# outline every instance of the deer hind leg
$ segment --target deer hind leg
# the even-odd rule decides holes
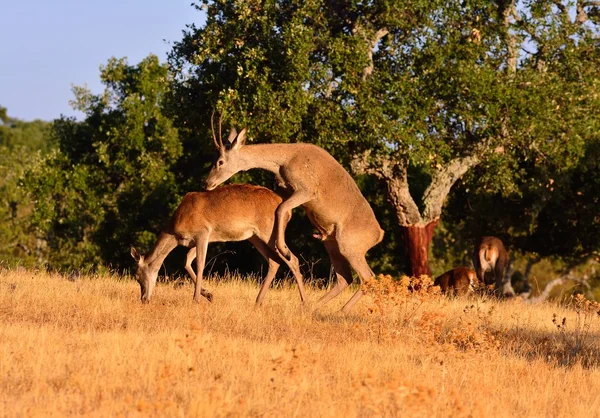
[[[198,236],[195,240],[196,244],[196,257],[197,273],[195,283],[195,289],[193,299],[194,302],[199,302],[201,296],[212,302],[213,297],[211,293],[208,292],[202,288],[202,283],[203,273],[205,265],[206,255],[208,244],[208,235]]]
[[[361,284],[375,275],[370,268],[367,263],[364,255],[353,254],[346,257],[352,267],[357,273],[359,277]],[[359,288],[349,301],[342,307],[342,312],[346,313],[349,312],[354,305],[363,295],[363,291]]]
[[[499,297],[512,297],[516,295],[511,283],[510,277],[505,277],[505,263],[501,263],[499,259],[494,267],[494,272],[496,289]]]
[[[275,252],[270,249],[264,242],[257,237],[253,236],[249,240],[267,261],[268,263],[268,271],[266,276],[261,287],[255,303],[260,306],[271,284],[274,279],[279,268],[280,264],[275,258],[277,258]]]
[[[249,239],[249,240],[267,260],[269,264],[269,270],[257,297],[256,302],[257,306],[261,304],[272,282],[282,261],[289,267],[293,274],[297,283],[299,289],[301,301],[306,303],[306,295],[303,283],[303,278],[300,272],[298,258],[292,253],[290,253],[290,260],[280,257],[278,253],[261,239],[255,236]]]
[[[193,262],[196,257],[197,252],[196,247],[191,247],[186,256],[186,260],[185,267],[186,270],[190,276],[193,284],[196,285],[196,275],[192,267]],[[200,291],[202,296],[206,298],[212,302],[213,296],[210,292],[203,288]]]
[[[336,274],[336,283],[317,303],[315,309],[319,308],[341,293],[353,280],[350,265],[344,256],[340,252],[336,241],[330,240],[332,241],[324,241],[324,244],[329,256],[332,265]]]
[[[291,213],[293,209],[311,200],[314,197],[309,193],[305,191],[295,191],[290,197],[282,202],[278,207],[276,211],[276,247],[283,257],[290,259],[290,255],[291,253],[285,241],[285,230],[288,222],[291,217]]]

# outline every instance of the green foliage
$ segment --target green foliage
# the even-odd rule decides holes
[[[39,259],[42,241],[38,240],[35,233],[30,229],[29,218],[32,208],[32,204],[28,196],[19,186],[19,178],[26,169],[43,154],[47,152],[51,146],[47,136],[50,124],[39,120],[28,122],[9,117],[6,108],[0,106],[0,261],[9,265],[21,264],[31,266]]]
[[[452,164],[472,157],[462,193],[485,189],[488,199],[477,211],[496,206],[489,196],[498,194],[500,199],[517,199],[540,182],[531,170],[550,178],[571,172],[585,152],[586,144],[599,131],[594,109],[600,108],[597,77],[593,73],[598,66],[598,32],[593,19],[583,25],[568,14],[575,11],[572,2],[557,7],[554,1],[522,2],[516,9],[513,2],[478,0],[463,2],[427,1],[394,2],[384,1],[366,2],[350,0],[293,2],[272,0],[266,1],[203,0],[194,5],[207,13],[206,25],[189,26],[169,57],[176,76],[173,100],[177,125],[185,135],[203,133],[209,142],[208,123],[213,106],[226,113],[226,123],[248,127],[252,140],[259,142],[314,142],[326,148],[348,167],[354,155],[368,152],[375,171],[383,160],[408,168],[411,196],[423,214],[428,204],[423,194],[436,175]],[[393,224],[406,222],[407,202],[397,200],[396,206],[377,213],[389,236]],[[496,229],[483,227],[470,232],[476,235],[496,233],[507,238],[521,227],[512,225],[515,219],[499,214],[504,223]],[[523,199],[523,204],[514,215],[538,211],[535,199]],[[445,246],[463,237],[447,235],[456,229],[447,221],[446,236],[436,241]],[[373,205],[382,195],[363,188]],[[426,223],[436,220],[435,209],[431,218],[415,216]],[[463,174],[448,173],[455,180]],[[459,223],[460,213],[450,215]],[[397,180],[407,174],[393,173]],[[397,243],[387,254],[399,250]],[[518,234],[531,234],[521,228]],[[449,191],[442,190],[442,201]],[[435,251],[438,256],[448,247]]]
[[[164,97],[170,87],[167,67],[160,64],[157,57],[151,55],[137,65],[131,66],[124,60],[111,59],[101,69],[101,78],[106,87],[102,94],[96,95],[83,88],[75,87],[74,107],[87,115],[82,122],[64,117],[54,122],[52,135],[59,148],[28,171],[24,183],[30,193],[36,200],[32,223],[48,241],[48,262],[54,268],[87,268],[111,264],[117,266],[125,264],[130,244],[148,248],[177,202],[178,188],[173,169],[182,153],[177,131],[163,111]]]
[[[196,7],[207,10],[207,24],[199,29],[193,25],[171,54],[171,65],[179,71],[178,101],[196,112],[194,116],[181,115],[187,122],[204,114],[205,125],[210,107],[193,106],[198,100],[228,110],[231,122],[249,127],[255,141],[305,141],[323,144],[345,162],[350,156],[348,150],[374,149],[428,170],[447,163],[453,158],[471,153],[474,145],[484,141],[502,143],[511,135],[505,153],[490,156],[488,184],[498,189],[511,190],[514,172],[509,160],[529,153],[548,157],[573,155],[572,161],[580,155],[581,143],[575,135],[559,142],[566,125],[581,119],[581,108],[563,103],[571,103],[565,93],[576,95],[572,80],[547,70],[543,76],[535,70],[533,60],[523,59],[516,74],[506,70],[507,60],[506,29],[502,23],[502,9],[492,1],[448,2],[410,2],[399,7],[392,2],[312,1],[302,3],[274,1],[262,2],[206,1]],[[569,39],[572,30],[551,41],[559,51]],[[370,48],[372,52],[372,73],[365,75]],[[377,40],[376,31],[386,29],[387,34]],[[540,139],[556,135],[552,145]],[[559,119],[556,111],[559,100],[562,105]],[[576,57],[568,57],[580,65]],[[586,53],[578,50],[571,55]]]
[[[515,249],[574,260],[598,250],[596,206],[600,86],[596,73],[599,63],[597,16],[587,5],[584,25],[573,3],[545,0],[514,3],[483,0],[456,2],[412,0],[407,2],[340,0],[280,1],[201,0],[193,5],[207,13],[205,25],[189,25],[169,56],[168,67],[151,55],[136,66],[113,58],[100,71],[105,90],[98,95],[77,86],[73,106],[86,114],[82,122],[63,117],[52,124],[51,138],[58,148],[43,158],[32,158],[23,183],[36,203],[31,219],[37,234],[47,239],[49,265],[58,268],[130,265],[127,247],[132,244],[147,250],[185,192],[200,189],[214,154],[209,120],[213,110],[224,114],[223,128],[248,126],[251,142],[313,142],[326,148],[349,169],[356,155],[366,155],[372,172],[386,163],[393,167],[390,178],[357,175],[356,180],[386,232],[384,242],[372,250],[368,258],[375,271],[395,273],[404,268],[400,225],[410,202],[390,199],[392,180],[407,179],[419,222],[438,221],[439,213],[426,217],[435,193],[427,194],[447,168],[472,158],[465,175],[450,171],[451,185],[440,193],[439,208],[456,180],[434,240],[432,268],[439,272],[469,259],[473,239],[480,235],[497,234]],[[288,242],[318,277],[328,276],[329,265],[321,245],[311,238],[312,226],[298,208],[288,228]],[[210,246],[209,268],[259,270],[262,260],[247,243]],[[15,150],[20,143],[38,141],[33,131],[21,136],[3,129],[13,123],[0,108],[0,144]],[[272,175],[257,169],[235,176],[234,181],[275,186]],[[236,256],[219,257],[223,251],[236,251]],[[43,140],[36,148],[45,150]]]
[[[525,165],[521,167],[525,174],[518,186],[519,194],[514,193],[506,196],[483,189],[469,189],[469,183],[461,183],[449,203],[446,220],[453,230],[450,235],[461,238],[460,242],[469,244],[484,230],[502,238],[510,247],[542,257],[559,257],[572,266],[591,256],[598,257],[600,249],[600,219],[597,208],[599,203],[600,187],[600,140],[586,142],[584,155],[576,166],[565,170],[542,171],[535,165]],[[464,250],[465,245],[459,245],[458,251]]]

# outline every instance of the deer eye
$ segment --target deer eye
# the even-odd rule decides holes
[[[217,163],[217,166],[220,167],[224,164],[224,161],[223,160],[219,160]]]

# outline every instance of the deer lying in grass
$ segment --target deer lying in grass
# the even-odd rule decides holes
[[[247,185],[228,185],[206,192],[194,192],[186,194],[167,225],[160,234],[153,248],[145,257],[132,247],[131,254],[137,263],[136,277],[141,287],[141,300],[146,303],[150,300],[156,281],[159,269],[167,255],[178,245],[196,248],[188,253],[186,260],[186,268],[195,284],[194,301],[198,302],[201,295],[211,301],[213,296],[202,287],[202,273],[204,269],[207,247],[210,242],[223,242],[249,240],[268,261],[268,272],[255,303],[261,303],[282,261],[289,266],[298,284],[301,300],[306,301],[305,292],[297,258],[292,253],[288,260],[281,258],[274,249],[275,233],[274,227],[276,211],[283,199],[270,190],[263,187]],[[193,271],[191,264],[196,257],[197,275]],[[291,217],[286,217],[282,220],[286,225]]]
[[[453,294],[459,296],[463,296],[474,292],[476,287],[478,286],[478,281],[476,273],[473,269],[461,266],[448,271],[436,278],[433,285],[440,287],[442,293]]]
[[[480,283],[484,285],[488,284],[489,280],[486,282],[485,277],[491,275],[495,284],[495,291],[500,296],[514,296],[515,294],[509,279],[505,279],[505,274],[508,263],[508,254],[501,240],[495,237],[489,236],[481,238],[475,248],[473,256],[473,264]]]
[[[291,216],[292,209],[302,205],[312,223],[319,232],[315,236],[322,239],[336,273],[337,284],[319,300],[316,307],[321,306],[336,296],[353,281],[351,267],[356,271],[362,282],[375,275],[367,264],[365,257],[367,251],[382,240],[383,232],[376,219],[372,209],[347,171],[325,150],[315,145],[302,143],[282,144],[258,144],[245,146],[246,128],[238,134],[233,128],[228,137],[229,144],[226,148],[221,139],[221,130],[219,125],[219,138],[218,142],[213,128],[213,140],[219,152],[219,157],[212,168],[206,181],[206,190],[212,190],[238,172],[256,168],[260,168],[273,172],[281,185],[287,189],[289,196],[278,206],[276,214],[276,247],[283,256],[287,257],[290,253],[285,241],[286,220]],[[362,291],[358,290],[344,306],[342,311],[348,311],[362,297]]]

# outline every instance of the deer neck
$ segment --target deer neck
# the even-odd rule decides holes
[[[177,240],[173,235],[161,232],[158,239],[155,244],[148,254],[145,256],[146,262],[150,269],[154,271],[158,271],[163,262],[166,257],[177,245]]]
[[[275,173],[279,173],[281,167],[288,159],[289,150],[287,150],[284,144],[255,144],[251,145],[247,145],[240,149],[240,158],[244,166],[244,170],[259,168]]]

